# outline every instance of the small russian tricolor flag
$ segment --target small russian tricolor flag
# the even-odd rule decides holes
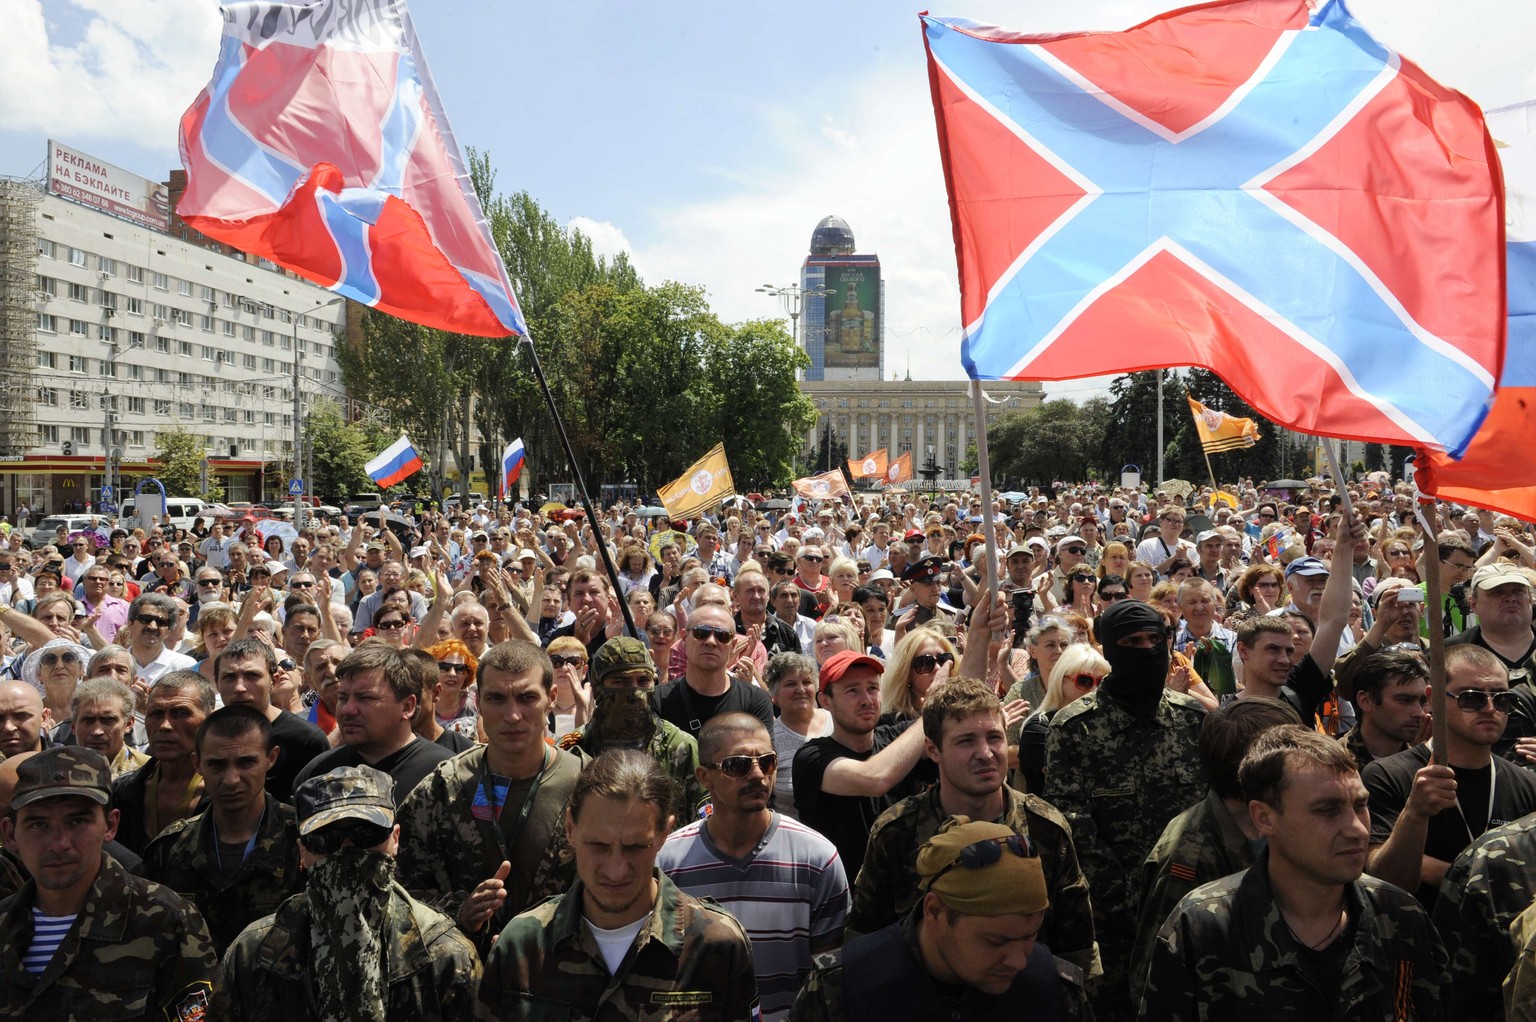
[[[525,462],[525,447],[522,438],[517,438],[510,443],[505,450],[502,457],[503,475],[503,495],[511,494],[513,485],[519,478]]]
[[[381,488],[387,488],[400,482],[421,469],[423,465],[421,458],[405,434],[401,434],[400,438],[383,452],[366,464],[365,470],[370,477]]]

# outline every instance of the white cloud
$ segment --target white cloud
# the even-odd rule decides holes
[[[217,6],[207,0],[46,0],[4,0],[6,28],[0,34],[0,125],[12,131],[42,131],[66,141],[106,140],[140,142],[145,139],[175,138],[179,119],[208,79],[221,30]],[[79,40],[67,44],[50,37],[50,25],[68,21],[79,27]]]
[[[579,216],[571,219],[566,225],[568,230],[577,230],[591,242],[594,254],[610,260],[621,252],[634,256],[633,248],[621,228],[611,222],[595,220],[584,216]]]
[[[750,176],[721,176],[737,185],[721,199],[648,208],[646,222],[627,225],[637,240],[636,263],[661,277],[705,283],[715,310],[728,321],[782,314],[775,300],[753,292],[762,282],[795,283],[814,225],[827,214],[841,215],[853,229],[860,251],[880,254],[886,283],[886,373],[904,373],[909,360],[914,378],[959,379],[959,300],[953,241],[922,51],[915,47],[857,83],[834,111],[805,113],[784,106],[765,109],[758,118],[762,150]],[[1536,19],[1527,0],[1493,0],[1475,12],[1408,0],[1356,0],[1351,9],[1385,42],[1399,48],[1433,75],[1491,107],[1529,96],[1536,79],[1522,53]],[[1120,0],[1088,7],[1072,0],[1043,0],[1029,10],[1029,31],[1124,28],[1170,7],[1161,0]],[[1011,26],[1020,23],[1017,3],[977,0],[966,7],[969,17]],[[1047,394],[1080,398],[1102,392],[1103,378],[1046,384]]]

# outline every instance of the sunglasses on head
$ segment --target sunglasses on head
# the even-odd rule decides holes
[[[932,889],[933,885],[948,872],[958,867],[970,870],[981,869],[1000,861],[1005,848],[1018,858],[1034,858],[1038,854],[1029,838],[1022,834],[1013,834],[1005,837],[991,838],[976,842],[961,849],[952,863],[944,867],[927,882],[927,889]]]
[[[82,659],[74,652],[65,652],[60,654],[47,653],[40,658],[40,665],[46,667],[54,666],[60,663],[71,666],[80,664]]]
[[[734,632],[727,629],[704,625],[695,625],[689,627],[688,631],[695,639],[702,642],[712,638],[720,644],[726,644],[732,642],[736,636]]]
[[[942,652],[938,654],[924,654],[913,657],[911,662],[912,672],[919,674],[927,674],[932,673],[941,665],[953,663],[955,659],[953,655],[947,652]]]
[[[1494,692],[1474,688],[1460,691],[1454,694],[1455,703],[1460,710],[1471,712],[1483,710],[1491,701],[1493,710],[1499,713],[1508,714],[1516,707],[1518,700],[1514,693],[1506,690]]]
[[[776,768],[777,754],[770,752],[756,757],[744,755],[726,757],[716,764],[706,764],[707,768],[717,770],[729,777],[736,778],[748,777],[754,763],[765,776]]]
[[[552,655],[550,659],[553,665],[557,669],[566,666],[584,667],[588,662],[586,657],[581,655]]]

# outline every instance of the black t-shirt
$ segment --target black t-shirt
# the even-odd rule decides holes
[[[1342,933],[1321,950],[1314,950],[1297,942],[1298,965],[1303,973],[1323,996],[1323,1003],[1333,1003],[1337,1001],[1347,960],[1355,944],[1356,918],[1351,916]]]
[[[1288,671],[1286,683],[1281,689],[1280,698],[1292,706],[1301,717],[1304,725],[1314,728],[1318,708],[1332,690],[1331,676],[1323,674],[1309,652]]]
[[[472,740],[448,728],[444,728],[442,733],[433,741],[448,751],[451,757],[474,748],[475,744]]]
[[[407,745],[374,763],[366,763],[354,748],[343,745],[323,753],[307,764],[294,781],[295,788],[311,777],[321,775],[337,768],[369,765],[393,778],[395,803],[398,807],[413,788],[442,761],[453,758],[454,753],[440,744],[415,736]]]
[[[688,686],[686,679],[681,679],[658,688],[653,697],[653,708],[658,717],[671,723],[697,739],[704,723],[717,714],[738,711],[752,714],[762,721],[766,730],[772,733],[774,719],[772,702],[766,691],[731,677],[729,690],[719,696],[704,696]]]
[[[1486,831],[1536,811],[1536,775],[1496,755],[1490,767],[1471,769],[1453,767],[1457,779],[1458,802],[1430,818],[1423,854],[1449,863]],[[1385,844],[1411,790],[1416,772],[1429,762],[1429,746],[1421,745],[1367,764],[1361,775],[1370,795],[1371,845]],[[1432,907],[1438,891],[1435,886],[1420,884],[1417,895],[1426,908]],[[1489,781],[1495,781],[1491,819],[1489,811]]]
[[[836,846],[847,876],[857,876],[865,857],[870,831],[875,821],[884,810],[912,793],[905,780],[882,797],[829,795],[822,792],[823,779],[829,764],[841,757],[865,761],[892,743],[906,728],[899,726],[876,726],[871,752],[855,752],[831,737],[814,738],[800,748],[793,759],[792,772],[796,808],[802,823],[820,832]]]
[[[267,775],[266,791],[278,800],[291,804],[295,779],[310,761],[328,750],[329,743],[325,734],[313,724],[283,709],[271,724],[274,743],[280,750],[276,764]]]

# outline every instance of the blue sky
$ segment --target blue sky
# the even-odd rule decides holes
[[[411,12],[458,140],[492,152],[501,191],[526,189],[561,221],[582,226],[606,252],[626,248],[647,280],[677,279],[702,285],[727,321],[781,313],[755,286],[793,282],[815,223],[830,212],[847,218],[864,250],[880,253],[887,278],[887,367],[931,379],[958,379],[958,301],[952,244],[915,5],[883,1],[639,4],[609,0],[547,4],[485,0],[415,2]],[[40,172],[48,135],[151,178],[177,165],[176,122],[211,72],[219,29],[217,6],[204,0],[0,0],[0,175]],[[1488,108],[1536,97],[1528,43],[1536,37],[1536,2],[1504,0],[1452,5],[1434,0],[1357,0],[1350,9],[1383,40]],[[1123,28],[1173,5],[1145,0],[969,0],[933,10],[1036,32]],[[1047,384],[1049,394],[1092,394],[1094,381]]]

